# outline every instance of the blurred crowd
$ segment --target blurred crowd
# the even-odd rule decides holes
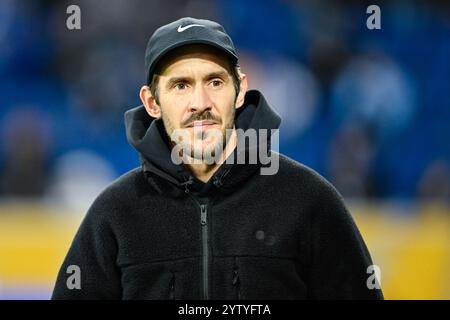
[[[90,200],[107,184],[121,174],[139,165],[137,154],[127,142],[123,122],[123,112],[139,104],[138,90],[145,80],[144,51],[149,36],[159,26],[183,16],[212,19],[220,22],[235,41],[243,71],[249,76],[250,87],[261,90],[283,119],[279,137],[281,152],[313,168],[332,182],[345,197],[365,200],[394,199],[413,201],[432,200],[450,204],[450,5],[443,1],[378,1],[381,11],[381,30],[368,30],[366,8],[371,3],[363,1],[240,0],[170,0],[100,0],[60,1],[2,0],[0,7],[0,196],[7,198],[30,198],[55,199],[71,205]],[[75,3],[81,8],[81,30],[68,30],[66,7]]]

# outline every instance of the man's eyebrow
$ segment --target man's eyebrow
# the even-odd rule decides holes
[[[176,84],[176,83],[183,82],[187,82],[192,81],[192,78],[185,76],[180,76],[178,77],[172,77],[167,81],[167,85],[165,85],[169,88]]]
[[[176,84],[180,82],[192,82],[193,80],[194,79],[188,76],[176,76],[168,79],[166,86],[168,88],[170,88]],[[203,78],[207,80],[215,78],[220,78],[226,80],[228,77],[228,73],[224,71],[217,71],[209,73]]]
[[[228,73],[224,71],[217,71],[215,72],[210,73],[204,78],[208,79],[217,78],[227,79],[228,77]]]

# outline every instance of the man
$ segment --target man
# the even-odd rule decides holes
[[[337,191],[327,181],[312,170],[282,155],[270,151],[270,135],[258,135],[256,141],[247,144],[247,132],[271,132],[279,127],[280,120],[259,91],[247,91],[247,77],[240,70],[234,45],[222,26],[212,21],[189,18],[183,18],[158,29],[149,40],[145,58],[148,84],[141,88],[140,95],[143,105],[126,112],[125,117],[128,141],[139,151],[142,166],[125,174],[104,190],[91,206],[76,236],[59,273],[52,299],[382,299],[381,289],[369,289],[367,269],[373,262],[360,234]],[[263,172],[276,161],[275,172]],[[257,152],[257,161],[248,161]],[[72,270],[80,272],[78,280]]]

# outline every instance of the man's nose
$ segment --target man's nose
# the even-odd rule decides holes
[[[200,113],[206,110],[208,110],[212,108],[212,102],[209,96],[207,90],[201,85],[199,85],[195,87],[189,109],[190,112],[196,112]]]

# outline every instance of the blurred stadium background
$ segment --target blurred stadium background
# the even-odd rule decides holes
[[[386,299],[450,299],[450,3],[446,1],[319,1],[283,0],[149,1],[141,0],[119,1],[100,0],[68,1],[0,0],[0,299],[48,299],[59,267],[85,211],[100,190],[121,174],[138,165],[138,156],[127,143],[122,119],[124,111],[139,104],[138,90],[144,81],[143,56],[148,37],[158,26],[183,16],[210,18],[221,22],[235,41],[244,71],[249,75],[251,87],[260,89],[282,116],[280,151],[313,168],[332,182],[344,196],[381,272],[381,282]],[[75,3],[81,7],[81,30],[71,31],[66,28],[66,7]],[[381,7],[381,30],[368,30],[366,8],[371,3]]]

